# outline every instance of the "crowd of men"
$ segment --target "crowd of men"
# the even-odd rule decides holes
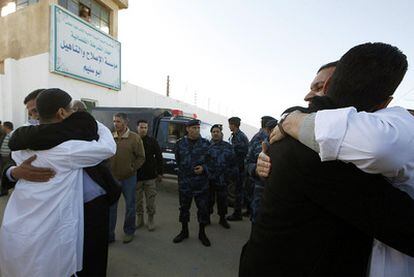
[[[163,179],[163,160],[160,147],[156,139],[148,135],[149,122],[138,119],[136,132],[128,128],[128,114],[116,113],[113,117],[113,133],[100,123],[95,121],[81,101],[73,101],[68,93],[59,89],[36,89],[23,100],[30,118],[29,124],[18,129],[12,134],[13,126],[8,122],[3,123],[2,144],[2,195],[7,195],[10,188],[15,188],[6,207],[0,235],[0,270],[5,276],[26,275],[70,275],[76,273],[80,276],[105,276],[108,254],[108,244],[115,242],[118,199],[122,193],[126,203],[122,242],[129,243],[134,239],[135,230],[144,226],[144,195],[146,204],[148,231],[155,230],[154,216],[156,211],[155,204],[157,182]],[[231,228],[227,220],[241,220],[241,210],[244,191],[245,158],[248,153],[256,160],[261,143],[269,133],[264,124],[273,118],[264,117],[261,131],[251,142],[255,149],[248,146],[248,139],[240,129],[241,118],[233,117],[228,120],[232,135],[228,143],[223,140],[223,126],[217,123],[211,127],[211,142],[200,137],[200,120],[189,120],[186,125],[187,135],[177,142],[175,154],[178,167],[179,201],[179,219],[183,230],[172,240],[175,244],[189,237],[188,230],[191,203],[194,196],[198,211],[197,215],[200,224],[199,239],[205,247],[212,245],[205,232],[216,202],[221,225],[227,229]],[[235,196],[234,213],[227,217],[229,183],[235,185]],[[20,240],[31,241],[26,246],[14,247],[14,254],[10,255],[6,251]],[[38,256],[31,258],[33,251],[38,251]],[[45,182],[44,186],[38,186],[38,182]],[[50,267],[50,263],[63,266]]]
[[[387,108],[407,69],[407,58],[398,48],[384,43],[366,43],[352,48],[337,61],[321,66],[310,86],[310,91],[305,97],[309,107],[288,108],[279,121],[270,116],[262,116],[260,130],[250,141],[240,129],[241,119],[233,116],[228,120],[231,136],[228,143],[223,140],[223,124],[212,124],[210,141],[200,136],[200,121],[194,118],[186,123],[186,135],[176,142],[175,157],[178,168],[179,212],[180,232],[172,240],[177,244],[189,238],[190,207],[194,197],[199,225],[198,237],[203,246],[212,246],[206,232],[216,202],[219,224],[226,229],[230,228],[229,221],[239,221],[248,215],[252,223],[251,234],[241,253],[239,276],[412,276],[414,269],[414,123],[413,112],[400,107]],[[148,135],[149,121],[138,119],[136,132],[128,128],[128,114],[118,113],[113,116],[114,133],[91,117],[81,102],[72,100],[69,94],[59,89],[39,89],[29,94],[24,101],[32,123],[13,131],[13,124],[4,121],[1,134],[2,195],[7,194],[7,188],[15,187],[6,208],[0,234],[0,272],[5,276],[106,276],[108,243],[114,243],[118,201],[121,193],[126,201],[123,243],[132,242],[136,229],[145,226],[144,201],[145,196],[148,230],[153,231],[155,227],[157,184],[163,177],[163,161],[160,147],[156,139]],[[227,217],[229,190],[234,194],[233,213]]]

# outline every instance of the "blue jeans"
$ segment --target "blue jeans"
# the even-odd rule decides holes
[[[136,186],[137,180],[135,175],[127,179],[119,180],[122,187],[122,193],[124,197],[126,205],[125,218],[123,229],[125,234],[129,235],[133,235],[135,232],[135,223],[136,217],[135,213],[136,199]],[[109,240],[115,240],[115,230],[117,218],[117,213],[118,201],[110,207],[109,224]]]

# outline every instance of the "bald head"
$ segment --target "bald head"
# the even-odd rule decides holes
[[[72,108],[74,112],[87,112],[87,108],[85,104],[81,101],[79,100],[75,100],[73,101],[72,102]]]

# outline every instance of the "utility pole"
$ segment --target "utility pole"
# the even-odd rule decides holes
[[[170,78],[168,74],[167,77],[167,81],[166,96],[169,97],[170,95]]]
[[[195,91],[194,94],[194,105],[197,106],[197,102],[198,98],[197,100],[198,96],[197,91]]]

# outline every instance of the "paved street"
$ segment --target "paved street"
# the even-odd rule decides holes
[[[124,203],[122,197],[118,208],[117,241],[109,246],[108,276],[236,276],[241,248],[248,238],[251,223],[247,220],[231,224],[231,229],[227,230],[218,225],[218,216],[212,216],[212,224],[206,228],[206,232],[212,243],[211,247],[204,247],[198,239],[198,224],[196,218],[195,204],[193,203],[190,226],[190,238],[179,244],[173,244],[172,239],[181,230],[178,221],[178,196],[176,190],[176,181],[168,180],[161,183],[157,201],[156,230],[150,233],[145,227],[137,230],[134,241],[128,244],[122,244],[122,228],[124,209]],[[4,210],[6,198],[0,197],[0,204],[1,217]]]

